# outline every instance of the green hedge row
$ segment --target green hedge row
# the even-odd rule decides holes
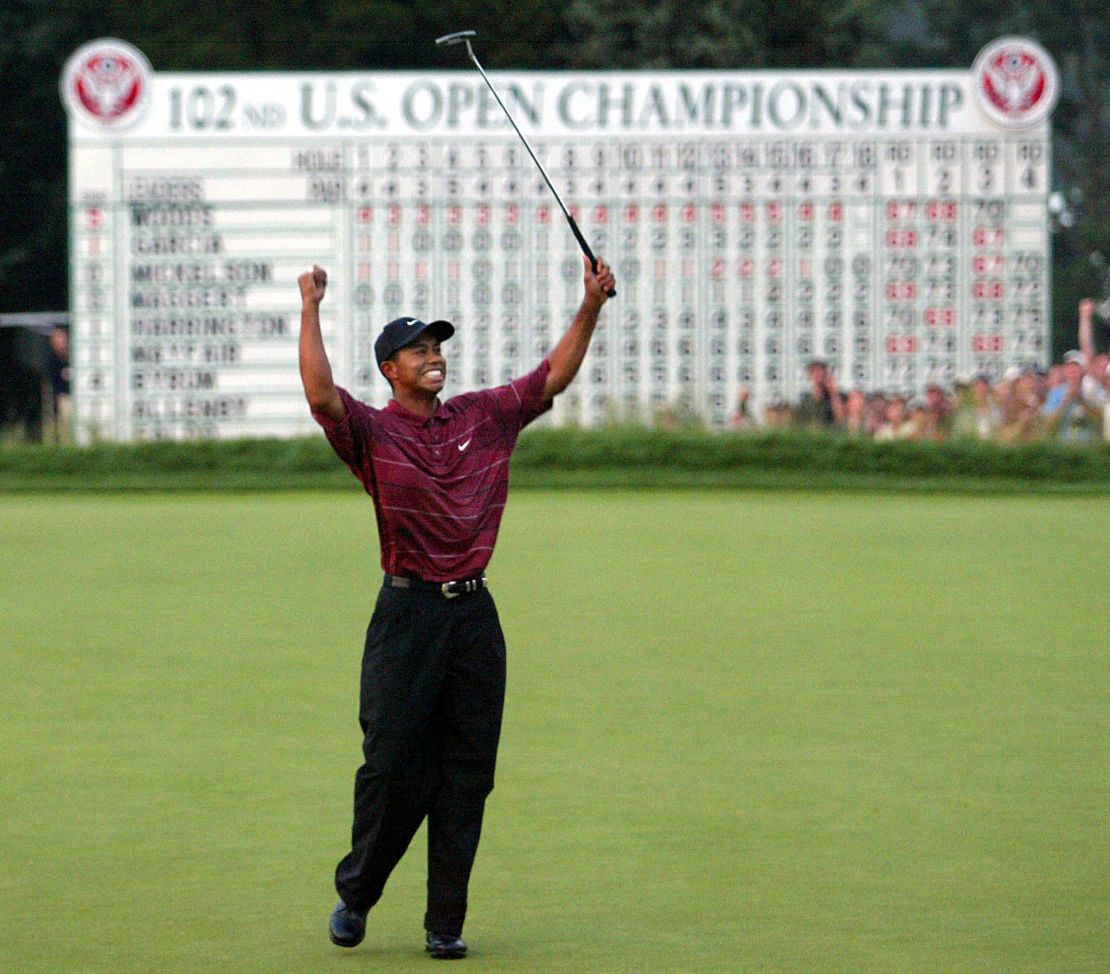
[[[671,431],[617,428],[601,431],[549,430],[521,439],[515,462],[526,468],[590,469],[614,468],[733,471],[746,468],[803,473],[837,473],[874,476],[992,479],[1061,483],[1101,483],[1110,488],[1110,443],[1080,447],[1051,442],[1012,446],[969,440],[942,443],[908,442],[883,443],[838,435],[791,432],[716,435],[696,430]]]
[[[712,486],[991,490],[1052,490],[1110,492],[1110,444],[1076,447],[1048,442],[1010,447],[975,441],[883,444],[837,436],[799,433],[714,434],[693,430],[668,431],[620,427],[601,430],[543,429],[525,432],[513,459],[514,483],[523,486]],[[321,436],[304,439],[100,444],[88,448],[13,446],[0,448],[0,490],[255,489],[358,487]]]

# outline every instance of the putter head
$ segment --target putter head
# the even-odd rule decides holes
[[[473,30],[465,30],[442,36],[436,39],[435,44],[438,46],[450,46],[462,43],[466,43],[469,48],[470,39],[476,37],[477,32]]]

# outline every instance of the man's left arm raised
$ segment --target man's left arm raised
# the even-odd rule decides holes
[[[584,258],[585,268],[585,292],[581,305],[569,327],[547,358],[549,369],[543,389],[544,400],[549,403],[571,383],[580,369],[597,323],[601,309],[607,300],[609,292],[615,290],[615,278],[610,268],[599,258],[596,274],[588,258]]]

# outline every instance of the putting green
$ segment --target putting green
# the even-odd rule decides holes
[[[1103,498],[526,491],[512,497],[490,575],[510,645],[509,697],[498,778],[472,887],[467,967],[496,972],[827,972],[1094,973],[1110,969],[1108,619],[1110,507]],[[0,796],[0,969],[13,973],[428,971],[421,947],[423,836],[396,873],[358,951],[343,952],[326,941],[332,870],[348,836],[351,779],[360,753],[354,706],[362,633],[379,578],[370,501],[356,493],[0,497]]]

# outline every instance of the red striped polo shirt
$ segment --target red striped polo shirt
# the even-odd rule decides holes
[[[486,568],[492,554],[508,492],[509,460],[521,429],[551,406],[542,396],[549,365],[546,359],[535,370],[503,386],[455,396],[440,404],[431,418],[418,417],[393,400],[379,410],[353,398],[345,389],[338,390],[346,409],[346,418],[338,422],[318,413],[313,413],[332,446],[374,500],[384,572],[439,582],[476,577]]]

